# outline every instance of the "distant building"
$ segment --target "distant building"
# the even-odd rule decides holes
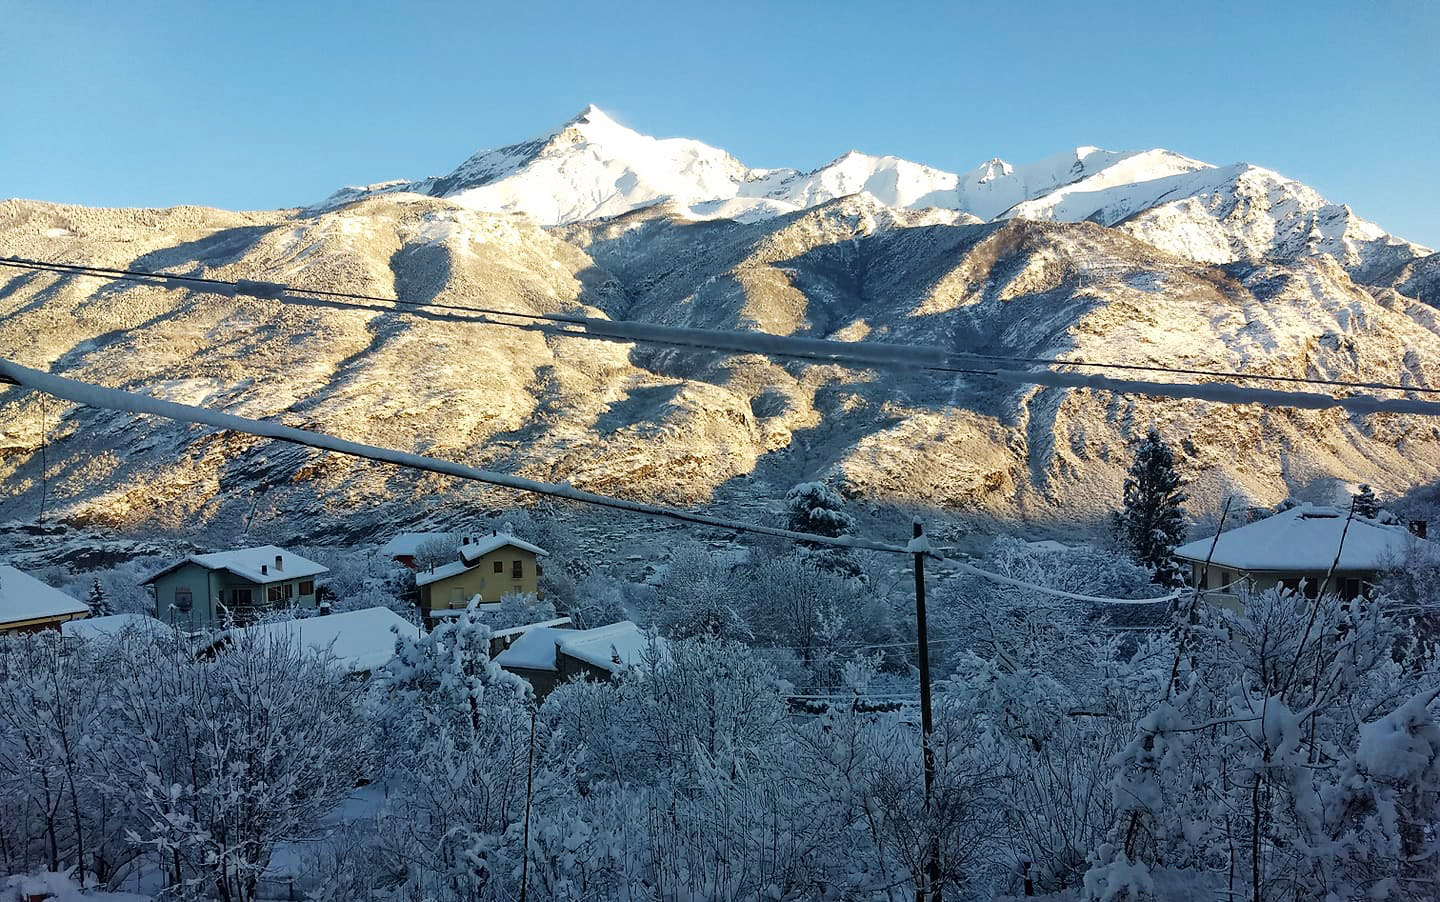
[[[1199,539],[1175,549],[1176,557],[1191,563],[1191,583],[1217,603],[1237,605],[1239,590],[1261,591],[1278,587],[1315,598],[1334,563],[1331,591],[1348,600],[1366,593],[1379,573],[1421,555],[1440,561],[1440,548],[1393,522],[1350,515],[1348,510],[1304,504],[1214,536]]]
[[[146,579],[142,584],[151,586],[155,601],[155,616],[163,622],[191,630],[213,627],[224,623],[228,616],[242,624],[267,611],[317,607],[315,578],[328,572],[328,568],[275,546],[267,546],[190,556],[173,563]]]
[[[652,652],[663,648],[663,640],[641,629],[630,620],[586,630],[561,629],[539,626],[528,629],[494,659],[502,668],[526,679],[542,697],[557,685],[576,677],[607,679],[633,666],[643,663]]]
[[[445,532],[409,532],[395,535],[382,546],[381,554],[413,570],[420,569],[416,558],[422,547],[430,543],[458,544],[460,538],[457,534]]]
[[[476,595],[492,603],[513,592],[540,595],[538,578],[543,571],[538,559],[549,554],[544,549],[509,534],[493,533],[485,538],[461,538],[458,559],[449,564],[416,573],[416,581],[420,596],[420,607],[428,618],[444,616],[444,612],[465,608]]]
[[[13,567],[0,565],[0,633],[23,632],[36,632],[47,629],[59,629],[64,622],[88,616],[89,607],[77,599],[36,579]]]

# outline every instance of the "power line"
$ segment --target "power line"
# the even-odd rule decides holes
[[[0,358],[0,378],[77,404],[135,414],[148,414],[182,422],[189,422],[441,474],[567,500],[671,520],[788,539],[792,541],[897,554],[914,554],[914,548],[849,536],[832,537],[718,517],[590,493],[562,484],[547,483],[406,452],[362,444],[321,433],[160,399],[45,373]],[[990,572],[960,560],[943,558],[926,548],[926,555],[998,584],[1039,592],[1047,595],[1102,604],[1151,604],[1172,600],[1173,596],[1150,599],[1120,599],[1074,594]],[[882,644],[868,647],[890,647]]]
[[[873,351],[889,347],[870,343],[773,336],[791,347],[751,350],[732,341],[716,345],[716,338],[733,337],[735,333],[667,327],[565,314],[538,314],[435,301],[422,302],[353,292],[295,287],[280,283],[248,280],[231,281],[181,274],[161,273],[9,257],[0,259],[0,266],[70,275],[85,275],[212,291],[231,296],[239,294],[283,302],[305,301],[295,294],[393,305],[422,310],[436,310],[503,317],[573,327],[546,332],[557,335],[665,345],[711,351],[753,353],[835,363],[858,363],[867,366],[900,364],[933,371],[999,377],[1004,372],[954,366],[955,361],[987,361],[1012,364],[1151,372],[1222,379],[1325,386],[1337,388],[1440,394],[1440,389],[1380,382],[1362,382],[1146,364],[1117,363],[1088,360],[1012,356],[907,345],[905,357]],[[488,324],[507,327],[536,328],[517,323],[488,320]]]
[[[890,553],[909,554],[907,547],[851,536],[833,537],[784,529],[621,499],[575,489],[568,485],[547,483],[402,451],[366,445],[325,434],[109,388],[37,371],[0,358],[0,374],[8,375],[13,382],[77,404],[135,414],[150,414],[182,422],[194,423],[310,447],[547,496],[655,517],[738,531],[768,535],[801,542]]]

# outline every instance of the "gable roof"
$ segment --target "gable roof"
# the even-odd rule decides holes
[[[295,642],[307,650],[318,653],[329,652],[341,667],[354,674],[377,670],[389,663],[395,656],[396,630],[413,634],[418,628],[388,608],[378,607],[336,614],[270,622],[226,631],[222,639],[241,633],[270,640]]]
[[[495,657],[496,663],[504,667],[548,671],[558,671],[558,655],[563,654],[615,673],[641,662],[653,642],[663,644],[663,640],[656,639],[629,620],[587,630],[575,630],[536,626],[531,628]]]
[[[388,557],[413,556],[417,553],[422,545],[434,541],[445,542],[458,541],[458,534],[447,532],[408,532],[398,534],[390,538],[380,549],[381,553]]]
[[[548,552],[538,546],[518,538],[510,534],[497,534],[490,536],[484,536],[470,541],[460,546],[460,553],[462,560],[473,562],[487,554],[504,547],[512,547],[527,551],[540,556],[547,556]]]
[[[416,586],[423,586],[466,572],[478,566],[478,562],[470,563],[460,560],[428,570],[417,572],[416,577]]]
[[[13,567],[0,564],[0,626],[24,621],[89,614],[88,605],[67,594],[44,583]]]
[[[223,570],[253,583],[262,585],[293,579],[310,577],[329,572],[327,567],[272,545],[188,556],[150,575],[141,584],[146,585],[188,564],[195,564],[209,570]],[[282,558],[283,567],[275,570],[274,561],[278,555]],[[268,571],[262,573],[262,566]]]
[[[1338,571],[1375,571],[1402,563],[1410,553],[1417,552],[1440,561],[1440,547],[1412,535],[1404,528],[1357,516],[1351,517],[1348,510],[1306,504],[1222,533],[1217,542],[1212,535],[1181,546],[1174,551],[1177,557],[1203,562],[1209,556],[1213,564],[1249,571],[1323,573],[1329,570],[1339,549]]]

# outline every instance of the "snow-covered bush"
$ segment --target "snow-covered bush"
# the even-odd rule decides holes
[[[744,639],[752,635],[742,612],[745,600],[745,583],[742,575],[736,573],[734,561],[727,556],[713,554],[701,545],[684,545],[674,551],[658,591],[658,622],[665,635],[676,638],[698,637]]]

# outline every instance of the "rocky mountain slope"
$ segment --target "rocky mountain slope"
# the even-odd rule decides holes
[[[539,141],[477,156],[446,179],[351,192],[310,210],[242,213],[204,209],[106,210],[23,201],[0,202],[0,254],[237,278],[531,312],[568,311],[653,322],[896,343],[946,344],[962,350],[1440,385],[1440,314],[1422,301],[1435,259],[1264,169],[1212,167],[1165,152],[1126,155],[1087,149],[1026,169],[994,163],[958,177],[888,158],[844,157],[814,174],[750,170],[694,141],[640,139],[627,157],[599,153],[629,139],[590,113]],[[337,301],[295,304],[0,269],[0,357],[111,385],[626,496],[714,506],[754,515],[800,479],[831,478],[882,529],[917,507],[937,519],[1022,518],[1034,523],[1097,523],[1116,502],[1132,436],[1154,422],[1182,447],[1200,512],[1231,492],[1261,504],[1355,480],[1396,492],[1440,476],[1440,424],[1417,418],[1286,411],[999,385],[980,377],[842,369],[538,335],[476,323],[454,313],[360,309]],[[304,540],[360,536],[418,521],[453,522],[510,497],[476,487],[239,436],[78,408],[13,389],[0,391],[0,522],[48,516],[83,524]]]

